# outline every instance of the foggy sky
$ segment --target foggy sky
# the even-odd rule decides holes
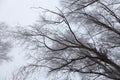
[[[48,9],[55,10],[56,7],[58,7],[58,0],[0,0],[0,22],[4,22],[11,27],[11,26],[15,26],[19,25],[24,26],[30,25],[36,22],[39,18],[40,13],[41,13],[39,9],[37,10],[30,7],[43,7]],[[23,54],[25,54],[22,49],[17,46],[14,46],[17,48],[12,49],[10,53],[8,54],[12,57],[12,61],[6,62],[2,62],[4,63],[0,64],[0,80],[4,80],[10,77],[11,72],[17,69],[21,66],[27,63],[27,61],[25,61]],[[41,79],[41,80],[45,80],[46,79],[42,74]]]

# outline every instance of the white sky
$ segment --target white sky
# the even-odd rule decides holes
[[[0,0],[0,21],[3,21],[10,25],[17,25],[15,24],[22,25],[28,25],[33,23],[33,21],[34,23],[37,18],[38,20],[39,10],[40,9],[37,10],[30,7],[38,7],[40,6],[54,10],[55,8],[58,4],[58,0]]]
[[[22,25],[23,26],[29,25],[35,23],[36,20],[38,20],[40,11],[38,8],[38,10],[30,8],[33,7],[38,7],[40,6],[48,9],[55,10],[55,7],[58,7],[58,0],[0,0],[0,22],[4,22],[10,26]],[[17,48],[16,48],[12,50],[10,54],[13,56],[13,62],[6,63],[0,64],[0,80],[5,80],[6,77],[9,76],[12,71],[16,69],[20,66],[24,64],[25,64],[24,61],[25,59],[22,57],[24,56],[19,53],[23,53],[21,49]],[[42,76],[41,76],[41,80],[47,80]]]

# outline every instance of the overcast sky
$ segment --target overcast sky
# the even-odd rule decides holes
[[[32,8],[33,7],[39,7],[39,6],[49,9],[53,10],[57,9],[54,7],[58,7],[58,0],[0,0],[0,22],[4,22],[10,26],[14,26],[19,25],[25,26],[35,23],[36,20],[38,20],[40,12],[40,11],[38,8],[37,10]],[[21,56],[21,53],[25,53],[19,48],[17,48],[13,49],[10,53],[10,54],[13,58],[12,57],[13,61],[7,62],[0,64],[0,80],[5,80],[5,78],[9,76],[13,70],[17,69],[20,66],[24,64],[25,60],[23,56],[22,54]],[[43,75],[42,77],[41,75],[41,80],[46,80]]]
[[[3,21],[7,23],[7,24],[14,25],[18,24],[21,25],[19,24],[24,25],[28,25],[33,23],[37,19],[39,14],[39,10],[34,9],[31,7],[37,7],[41,6],[45,8],[48,8],[54,10],[56,6],[57,8],[58,4],[58,0],[0,0],[0,21]]]

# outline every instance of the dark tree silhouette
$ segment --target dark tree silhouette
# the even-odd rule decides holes
[[[63,5],[63,9],[62,11],[58,9],[59,12],[56,12],[41,8],[44,10],[48,12],[48,13],[52,13],[51,16],[57,16],[56,18],[50,17],[44,17],[40,18],[42,19],[40,23],[33,25],[32,25],[30,29],[25,29],[21,31],[19,31],[19,37],[21,37],[26,42],[30,44],[30,48],[31,48],[38,51],[32,58],[34,58],[34,63],[30,64],[25,67],[23,71],[27,71],[29,73],[32,71],[41,67],[45,67],[49,68],[49,72],[52,73],[58,73],[58,75],[63,75],[61,74],[65,73],[64,77],[68,78],[69,74],[77,73],[86,75],[87,77],[84,76],[83,79],[87,80],[90,79],[90,80],[105,79],[109,80],[111,79],[116,80],[120,80],[120,62],[119,64],[120,58],[120,27],[119,29],[120,23],[120,10],[119,12],[120,1],[118,0],[62,0],[61,3]],[[66,79],[64,78],[60,78],[64,80]]]

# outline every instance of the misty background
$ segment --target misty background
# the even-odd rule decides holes
[[[42,12],[40,9],[36,9],[32,7],[41,7],[46,8],[52,10],[56,10],[56,7],[60,6],[59,5],[59,1],[57,0],[0,0],[0,20],[1,24],[3,22],[7,25],[8,25],[10,29],[15,29],[16,26],[22,26],[26,27],[26,26],[34,24],[39,18],[39,17]],[[0,63],[0,80],[10,79],[12,75],[13,71],[17,70],[20,67],[26,64],[27,62],[27,58],[25,58],[25,53],[26,53],[25,49],[22,49],[21,46],[14,45],[14,40],[13,42],[14,48],[10,51],[8,55],[9,55],[10,58],[11,56],[11,60],[7,62],[8,61],[2,61],[4,62]],[[43,73],[41,76],[41,79],[44,80],[46,79]]]

